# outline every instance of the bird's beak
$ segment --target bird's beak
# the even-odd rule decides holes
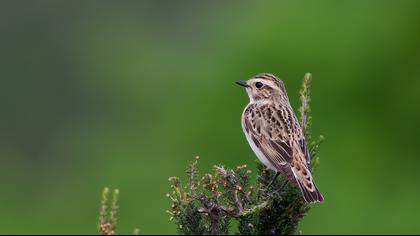
[[[247,81],[243,80],[238,80],[240,81],[236,81],[235,83],[241,86],[245,87],[249,87],[249,84],[248,86]]]

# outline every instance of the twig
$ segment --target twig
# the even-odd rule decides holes
[[[119,191],[114,189],[111,205],[109,212],[108,211],[109,205],[108,207],[109,197],[109,188],[104,188],[104,189],[102,193],[101,208],[100,206],[99,221],[98,230],[99,234],[104,235],[115,235],[116,233],[115,231],[117,218],[116,217],[118,206],[118,199]]]
[[[308,128],[308,121],[309,117],[308,116],[310,112],[310,104],[309,106],[310,100],[310,90],[312,75],[311,73],[306,73],[303,80],[302,87],[300,91],[300,97],[301,105],[300,109],[301,123],[301,127],[305,134]]]
[[[111,206],[110,217],[110,223],[113,230],[115,229],[117,221],[117,214],[118,206],[119,190],[117,189],[115,189],[113,193],[113,197]]]
[[[104,188],[102,193],[101,204],[99,216],[99,226],[106,223],[107,219],[107,206],[108,202],[109,188]]]
[[[238,191],[240,190],[236,189],[234,192],[234,195],[235,201],[238,207],[238,215],[241,215],[243,211],[243,207],[242,202],[238,195]]]

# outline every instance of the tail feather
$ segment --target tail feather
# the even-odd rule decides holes
[[[322,195],[319,191],[316,185],[314,183],[314,191],[311,191],[305,187],[301,181],[297,181],[299,187],[302,193],[302,195],[305,201],[309,203],[323,202],[324,200],[324,199]]]
[[[311,203],[319,202],[323,202],[324,199],[314,182],[312,175],[305,162],[301,161],[302,162],[295,162],[292,168],[291,168],[295,178],[296,182],[299,187],[306,202]]]

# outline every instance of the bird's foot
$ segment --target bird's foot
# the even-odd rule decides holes
[[[282,192],[287,185],[289,181],[285,181],[281,186],[282,187],[272,190],[271,187],[275,187],[271,185],[267,186],[267,188],[260,189],[261,193],[270,197],[279,196],[280,196]]]

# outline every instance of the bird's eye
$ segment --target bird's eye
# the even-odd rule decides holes
[[[255,88],[261,88],[263,85],[264,84],[260,82],[256,82],[255,86],[257,87]]]

